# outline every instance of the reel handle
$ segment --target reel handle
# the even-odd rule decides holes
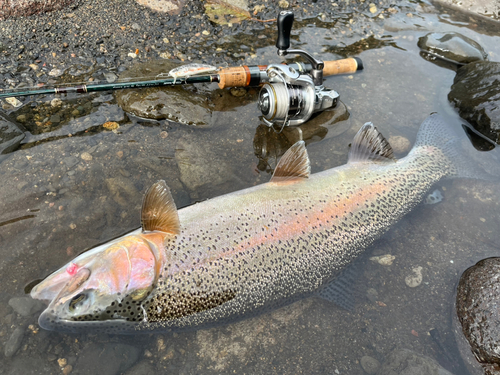
[[[277,47],[279,51],[283,51],[287,50],[290,46],[290,39],[291,31],[294,19],[294,14],[290,11],[281,11],[278,16],[277,22],[278,30],[278,38],[276,43],[276,47]]]

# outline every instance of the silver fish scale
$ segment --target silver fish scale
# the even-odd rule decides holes
[[[309,179],[289,185],[277,186],[262,185],[218,198],[180,210],[181,234],[166,243],[167,261],[154,291],[142,304],[146,312],[153,307],[158,312],[166,308],[163,317],[148,312],[148,322],[142,322],[135,328],[139,330],[196,328],[238,320],[280,307],[312,294],[327,283],[363,250],[419,202],[432,185],[453,170],[447,158],[437,149],[430,150],[414,149],[407,157],[395,163],[384,164],[368,163],[350,164],[313,175]],[[343,179],[344,175],[354,171],[357,178]],[[375,185],[386,187],[370,193]],[[296,227],[305,221],[303,229]]]

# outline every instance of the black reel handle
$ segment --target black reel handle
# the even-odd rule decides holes
[[[276,46],[278,49],[283,51],[288,49],[290,46],[290,36],[293,23],[294,19],[294,14],[290,11],[280,11],[277,22],[278,30],[278,38],[276,44]]]

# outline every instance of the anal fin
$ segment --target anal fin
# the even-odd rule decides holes
[[[331,281],[322,288],[317,294],[317,296],[330,302],[332,302],[338,306],[348,311],[353,311],[356,304],[360,299],[361,293],[357,287],[357,280],[359,279],[360,267],[357,263],[348,266],[343,270]]]

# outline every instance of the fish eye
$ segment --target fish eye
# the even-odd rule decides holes
[[[69,310],[72,312],[74,312],[77,304],[85,300],[86,299],[86,295],[82,293],[80,293],[71,299],[71,300],[69,304]]]

